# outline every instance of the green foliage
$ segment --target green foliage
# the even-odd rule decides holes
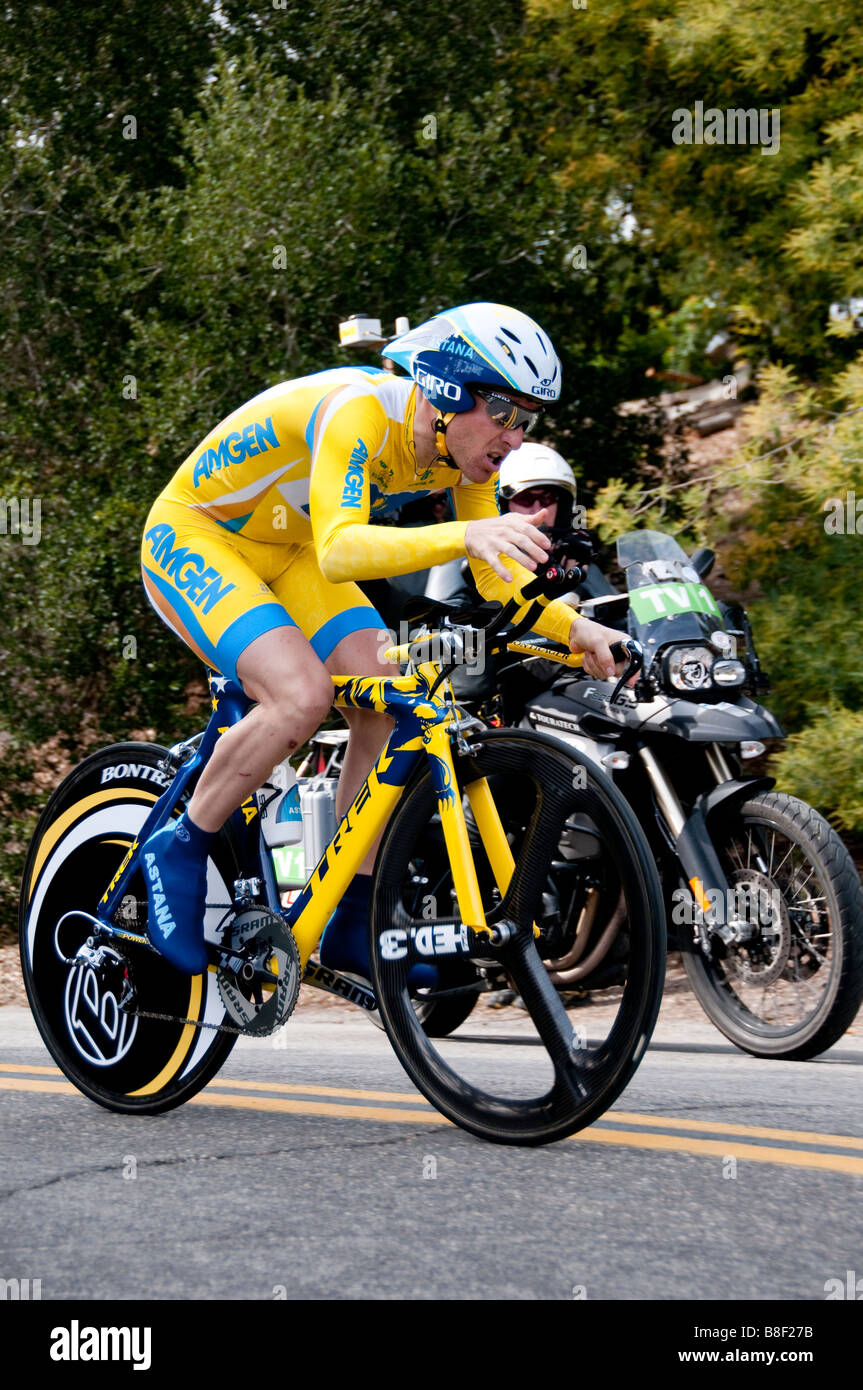
[[[790,737],[786,751],[774,762],[778,788],[797,796],[822,810],[843,831],[860,833],[863,823],[863,712],[834,707],[824,712],[801,732]]]
[[[800,390],[792,373],[775,369],[763,376],[760,402],[746,411],[750,435],[740,457],[729,460],[711,494],[711,508],[722,531],[728,536],[727,569],[732,582],[759,595],[750,612],[766,667],[773,673],[778,716],[794,727],[831,703],[856,711],[863,707],[862,617],[860,611],[861,535],[845,527],[836,535],[826,530],[832,499],[863,498],[863,358],[838,380],[828,398],[831,407],[845,405],[842,414],[826,414],[810,392]]]
[[[848,361],[855,346],[826,334],[829,301],[862,290],[858,277],[860,187],[859,125],[863,94],[863,37],[856,0],[826,5],[774,0],[767,13],[761,0],[725,0],[706,6],[702,0],[608,0],[574,13],[569,0],[534,0],[529,7],[537,29],[526,58],[529,80],[547,93],[547,139],[560,158],[560,181],[579,189],[586,209],[623,209],[630,219],[627,236],[641,248],[642,288],[654,287],[651,301],[673,335],[675,317],[688,296],[709,299],[726,311],[751,360],[780,357],[824,377]],[[776,153],[763,155],[761,145],[673,143],[673,113],[693,109],[698,101],[706,108],[779,112],[780,143]],[[703,341],[696,341],[687,367],[699,371]]]
[[[650,489],[613,479],[599,492],[589,520],[605,541],[637,526],[672,531],[689,550],[701,543],[719,547],[728,581],[745,597],[759,656],[772,684],[771,707],[792,735],[789,751],[778,760],[784,786],[836,815],[844,830],[862,831],[860,718],[863,711],[863,619],[860,600],[863,554],[863,473],[863,353],[824,391],[803,388],[791,368],[774,366],[759,374],[759,399],[744,411],[745,440],[740,450],[694,482],[665,479]],[[835,727],[837,742],[828,755],[829,733]],[[820,780],[814,778],[823,752]]]
[[[482,298],[517,303],[551,332],[564,360],[565,397],[545,433],[576,466],[606,538],[634,523],[674,529],[685,542],[712,540],[722,526],[735,581],[756,595],[757,630],[776,678],[778,707],[795,728],[812,717],[812,697],[853,713],[861,709],[853,538],[823,535],[823,499],[862,482],[860,415],[825,416],[863,401],[863,371],[850,330],[826,332],[828,302],[860,292],[862,41],[854,0],[818,6],[775,0],[766,24],[761,0],[599,0],[580,12],[567,0],[486,0],[477,10],[455,0],[284,0],[175,0],[169,8],[138,0],[85,0],[71,8],[9,0],[0,47],[0,470],[4,498],[41,499],[41,543],[0,535],[0,583],[6,620],[0,648],[0,727],[13,867],[52,776],[87,744],[144,726],[171,740],[200,722],[190,690],[200,667],[146,606],[139,580],[138,546],[149,505],[203,433],[245,398],[285,377],[356,359],[335,347],[337,321],[353,311],[418,320],[446,304]],[[655,415],[619,413],[618,402],[645,395],[648,367],[709,373],[706,339],[726,325],[754,365],[768,365],[742,454],[693,485]],[[781,150],[768,158],[752,147],[678,146],[671,141],[672,112],[695,103],[781,109]]]
[[[857,111],[826,126],[824,133],[831,152],[812,167],[807,176],[799,185],[795,196],[800,224],[787,235],[785,249],[802,270],[812,273],[826,272],[837,296],[860,296],[863,291],[863,240],[860,233],[863,220],[863,112]],[[830,324],[828,332],[847,337],[850,326]]]

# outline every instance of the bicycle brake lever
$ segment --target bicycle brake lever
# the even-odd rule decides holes
[[[644,665],[644,651],[641,643],[635,639],[629,638],[611,645],[610,651],[615,661],[626,660],[627,664],[610,698],[609,703],[613,704],[621,702],[620,697],[623,689],[631,677],[643,669]]]

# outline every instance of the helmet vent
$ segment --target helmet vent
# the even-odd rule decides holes
[[[524,355],[524,360],[530,369],[537,378],[539,377],[539,373],[531,360],[525,353]]]
[[[506,333],[509,338],[518,343],[521,342],[520,338],[513,332],[501,325],[502,332]]]

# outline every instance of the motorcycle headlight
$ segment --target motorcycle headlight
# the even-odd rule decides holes
[[[711,673],[714,662],[714,653],[706,646],[681,647],[670,650],[665,659],[667,679],[673,688],[680,691],[694,691],[711,686]]]
[[[724,660],[714,663],[712,675],[715,683],[720,686],[739,686],[745,681],[745,668],[739,660]]]

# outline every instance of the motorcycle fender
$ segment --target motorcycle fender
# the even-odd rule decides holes
[[[696,800],[694,808],[702,813],[706,822],[710,821],[715,812],[721,809],[724,814],[736,809],[741,804],[752,796],[773,789],[776,779],[764,776],[745,779],[734,779],[713,787],[709,791],[700,794]]]

